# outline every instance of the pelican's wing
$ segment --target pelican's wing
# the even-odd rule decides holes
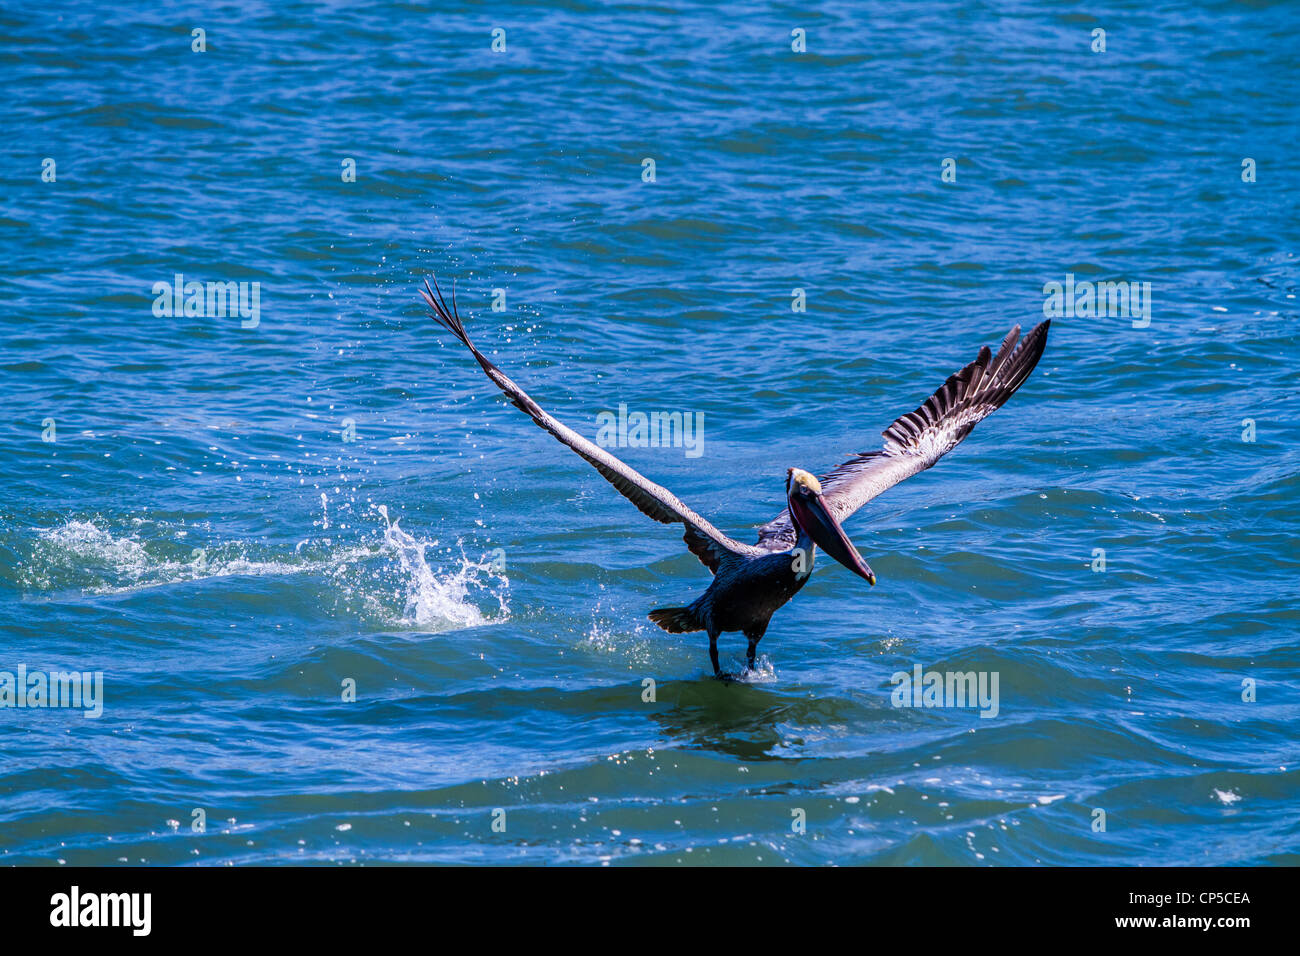
[[[650,481],[617,458],[560,422],[544,410],[475,347],[467,335],[455,306],[455,295],[449,309],[439,290],[430,288],[427,279],[421,293],[434,319],[454,334],[471,352],[493,383],[520,409],[529,415],[533,421],[587,461],[620,492],[648,516],[662,523],[682,523],[685,527],[684,539],[691,551],[715,574],[720,563],[730,557],[762,553],[758,549],[731,539],[688,507],[666,489]]]
[[[882,433],[885,440],[883,450],[860,453],[819,478],[828,507],[840,522],[893,485],[928,468],[963,440],[976,424],[1004,404],[1033,371],[1045,348],[1050,321],[1043,321],[1020,341],[1020,326],[1009,331],[996,356],[983,346],[975,360],[953,375],[922,406],[896,420]],[[759,529],[759,545],[768,549],[792,545],[796,537],[788,509]]]

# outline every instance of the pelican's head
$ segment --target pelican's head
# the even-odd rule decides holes
[[[789,468],[787,480],[787,490],[789,510],[796,527],[810,536],[813,542],[839,563],[874,585],[874,574],[845,534],[839,522],[825,501],[820,481],[809,472],[798,468]]]

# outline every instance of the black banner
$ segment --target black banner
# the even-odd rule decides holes
[[[835,926],[856,933],[947,947],[968,933],[972,940],[1043,941],[1044,926],[1069,939],[1129,938],[1178,944],[1196,935],[1228,946],[1262,927],[1277,932],[1288,924],[1279,910],[1294,874],[1284,869],[737,869],[619,870],[379,867],[357,868],[12,869],[0,871],[0,913],[8,944],[32,937],[117,940],[152,939],[174,942],[339,942],[349,939],[402,942],[416,933],[435,945],[448,929],[518,934],[530,927],[554,941],[569,927],[576,938],[606,927],[613,933],[667,933],[688,918],[692,926],[703,920],[737,931],[748,925],[800,934],[813,922],[820,933]]]

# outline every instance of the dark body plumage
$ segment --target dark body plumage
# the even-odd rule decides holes
[[[686,545],[715,575],[708,589],[689,606],[652,610],[649,618],[668,632],[706,631],[709,635],[711,661],[719,676],[717,638],[720,633],[739,631],[747,636],[750,668],[772,615],[802,589],[811,573],[819,539],[837,560],[874,584],[874,576],[842,533],[839,523],[886,489],[934,464],[1023,384],[1044,352],[1050,322],[1044,321],[1021,340],[1019,326],[1012,329],[995,355],[983,346],[975,360],[950,377],[923,405],[893,422],[885,431],[882,449],[857,454],[819,479],[796,467],[787,472],[788,508],[759,528],[758,542],[750,546],[728,537],[670,493],[547,413],[473,345],[453,304],[449,307],[438,290],[427,283],[421,292],[435,319],[457,337],[512,403],[589,463],[647,516],[664,523],[682,523]]]
[[[743,632],[748,641],[747,656],[749,666],[753,668],[757,645],[764,635],[773,614],[801,590],[809,578],[815,555],[815,546],[806,534],[794,545],[803,551],[797,556],[793,548],[781,551],[770,551],[721,563],[710,585],[702,595],[686,608],[668,608],[650,612],[649,619],[670,632],[707,631],[710,638],[710,653],[715,672],[719,670],[717,656],[717,636],[723,632]],[[796,560],[802,562],[803,570],[795,571]]]

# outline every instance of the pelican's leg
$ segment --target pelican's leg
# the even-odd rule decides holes
[[[716,679],[720,679],[724,676],[721,671],[719,664],[717,642],[718,632],[709,632],[710,647],[709,652]]]
[[[753,671],[755,667],[756,649],[759,642],[764,635],[766,628],[766,622],[765,624],[746,630],[744,633],[748,640],[747,659],[749,671]]]

